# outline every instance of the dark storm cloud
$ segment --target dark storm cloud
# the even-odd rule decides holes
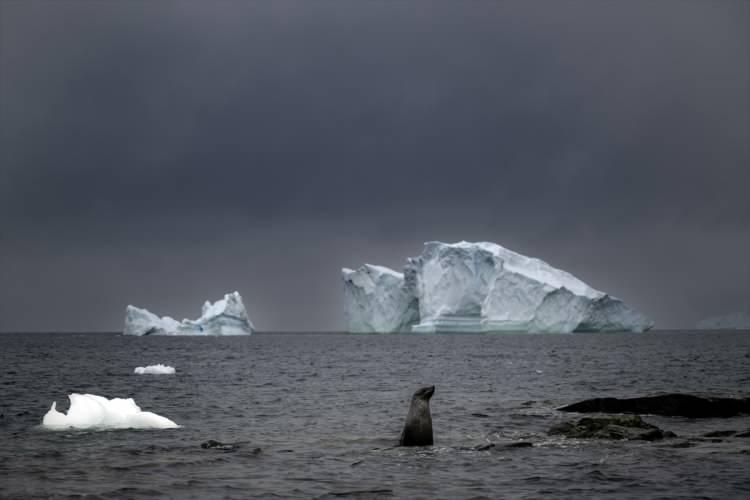
[[[545,259],[624,299],[653,316],[662,327],[687,326],[700,317],[750,303],[750,5],[746,2],[177,2],[67,2],[1,1],[0,14],[0,329],[118,329],[125,303],[134,302],[176,316],[195,315],[202,300],[240,289],[258,326],[265,329],[341,328],[338,268],[368,261],[397,267],[427,240],[490,240]]]

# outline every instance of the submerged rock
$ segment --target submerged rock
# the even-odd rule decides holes
[[[653,441],[675,436],[672,432],[662,430],[656,426],[643,421],[638,415],[632,416],[602,417],[589,417],[562,423],[554,426],[548,431],[548,435],[562,435],[569,438],[596,439],[637,440]]]
[[[730,430],[722,430],[718,431],[712,431],[704,434],[703,436],[706,437],[713,438],[728,437],[733,436],[738,433],[736,432],[738,431]]]
[[[511,442],[487,443],[475,446],[472,450],[479,451],[486,451],[498,448],[528,448],[533,447],[533,443],[526,441],[513,441]]]
[[[513,442],[505,444],[505,447],[510,448],[524,448],[533,447],[533,443],[525,441],[515,441],[517,442]]]
[[[224,451],[234,451],[238,449],[239,445],[228,443],[224,443],[214,440],[208,440],[208,441],[201,443],[201,449],[214,449]]]
[[[351,498],[370,498],[393,497],[394,493],[392,489],[382,489],[356,490],[336,492],[330,492],[317,498],[323,499],[331,497],[336,498],[342,497]]]
[[[669,446],[673,448],[688,448],[696,446],[697,445],[693,442],[688,440],[684,441],[681,441],[673,443]]]
[[[620,399],[618,398],[596,398],[583,401],[559,408],[558,411],[586,413],[620,413],[649,414],[667,416],[679,416],[691,418],[722,418],[731,417],[743,414],[750,414],[750,398],[703,397],[685,394],[667,394],[663,395]]]
[[[493,443],[485,443],[487,444],[477,445],[474,449],[474,450],[479,451],[486,451],[491,449],[497,446]]]

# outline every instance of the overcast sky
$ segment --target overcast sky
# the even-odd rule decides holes
[[[705,316],[741,309],[750,303],[750,3],[744,0],[500,1],[131,1],[127,2],[0,0],[0,331],[67,331],[120,330],[127,303],[179,318],[199,316],[201,302],[238,289],[260,330],[342,330],[340,268],[369,262],[400,268],[406,257],[420,254],[424,240],[488,240],[545,260],[622,299],[655,319],[660,328],[686,327]]]

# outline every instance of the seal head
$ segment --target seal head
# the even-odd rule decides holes
[[[431,416],[429,402],[435,390],[435,386],[429,386],[418,389],[413,395],[403,431],[400,436],[399,445],[404,446],[428,446],[433,444],[433,436]]]

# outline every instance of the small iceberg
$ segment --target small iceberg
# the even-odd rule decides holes
[[[174,367],[161,364],[151,365],[144,367],[136,367],[133,372],[140,375],[147,374],[175,374],[176,371]]]
[[[124,399],[118,398],[108,399],[104,397],[90,394],[80,394],[74,393],[69,395],[70,407],[66,415],[56,410],[56,402],[52,403],[51,409],[43,417],[42,426],[50,430],[83,429],[166,429],[179,427],[176,423],[169,419],[151,412],[143,412],[132,398]]]
[[[235,335],[249,335],[256,329],[247,314],[242,298],[236,291],[213,303],[206,301],[203,306],[201,317],[195,320],[185,319],[179,322],[168,316],[160,317],[147,310],[130,305],[127,306],[126,311],[123,334],[139,336],[154,335],[187,335],[210,336]]]

